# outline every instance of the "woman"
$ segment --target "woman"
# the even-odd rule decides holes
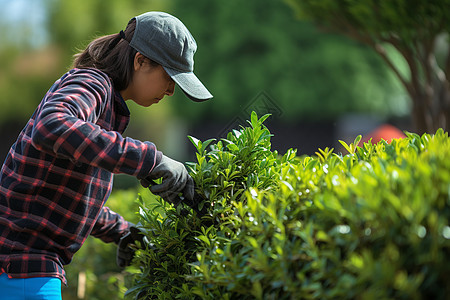
[[[195,101],[204,101],[213,97],[193,73],[193,57],[197,47],[194,39],[182,22],[167,13],[157,12],[148,12],[131,19],[126,29],[117,34],[101,37],[91,42],[83,52],[76,55],[73,69],[62,76],[49,90],[11,148],[0,172],[0,289],[3,299],[61,299],[61,282],[66,283],[63,266],[70,263],[75,252],[81,247],[88,235],[92,235],[105,241],[118,243],[122,239],[120,250],[128,253],[127,244],[122,237],[129,236],[131,224],[104,205],[111,191],[114,172],[136,176],[145,187],[152,180],[163,178],[162,183],[149,188],[169,203],[182,192],[187,199],[193,198],[193,183],[183,164],[171,159],[158,151],[153,143],[122,137],[129,120],[129,111],[124,100],[131,100],[142,106],[147,107],[162,100],[164,96],[171,96],[177,83],[189,98]],[[130,261],[121,259],[119,263],[124,266]]]

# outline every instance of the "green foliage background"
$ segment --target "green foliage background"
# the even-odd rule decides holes
[[[176,111],[181,113],[186,117],[201,123],[208,119],[228,119],[240,114],[244,109],[260,91],[265,90],[281,108],[284,122],[294,122],[300,120],[329,120],[350,112],[367,112],[385,115],[404,114],[407,110],[398,85],[381,60],[368,48],[341,36],[321,31],[309,22],[299,21],[290,7],[278,0],[218,1],[197,0],[195,1],[179,1],[173,8],[173,12],[182,19],[197,39],[199,46],[196,62],[198,76],[203,79],[216,97],[214,101],[194,107],[185,101],[177,102]]]
[[[99,0],[41,0],[47,15],[46,27],[47,35],[46,42],[38,45],[27,45],[25,40],[18,44],[4,37],[5,41],[0,47],[0,92],[4,95],[0,100],[0,124],[19,118],[26,120],[51,84],[70,67],[73,54],[84,48],[93,38],[101,35],[115,33],[124,28],[131,17],[149,10],[163,10],[172,13],[181,19],[192,32],[198,43],[195,68],[198,75],[216,97],[212,102],[200,104],[189,102],[180,91],[150,111],[161,110],[165,116],[180,118],[189,124],[217,120],[227,121],[239,114],[260,91],[265,90],[282,109],[284,122],[294,122],[299,119],[332,119],[349,112],[367,112],[388,115],[403,115],[408,113],[408,106],[397,83],[378,57],[365,47],[340,36],[317,30],[311,23],[299,21],[290,7],[280,0],[218,1],[195,0],[187,2],[179,0],[127,1],[112,0],[107,2]],[[133,109],[136,128],[149,120],[148,115]],[[14,24],[1,24],[6,32]]]

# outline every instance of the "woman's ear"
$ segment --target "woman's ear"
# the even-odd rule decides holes
[[[143,65],[145,61],[145,55],[144,57],[141,53],[137,52],[134,58],[134,70],[136,71],[142,68]]]

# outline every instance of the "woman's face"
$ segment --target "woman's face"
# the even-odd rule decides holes
[[[139,53],[137,53],[134,62],[134,73],[133,78],[126,90],[126,94],[127,98],[132,100],[139,105],[146,107],[157,103],[166,95],[170,96],[174,94],[175,83],[161,65],[152,65],[149,60]]]

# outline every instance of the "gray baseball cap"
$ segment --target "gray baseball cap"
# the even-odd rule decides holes
[[[194,54],[198,48],[195,40],[184,24],[177,18],[167,13],[161,12],[147,12],[136,17],[136,29],[129,45],[145,56],[161,65],[172,79],[174,80],[187,96],[194,101],[199,102],[211,99],[212,95],[201,82],[194,73]]]

